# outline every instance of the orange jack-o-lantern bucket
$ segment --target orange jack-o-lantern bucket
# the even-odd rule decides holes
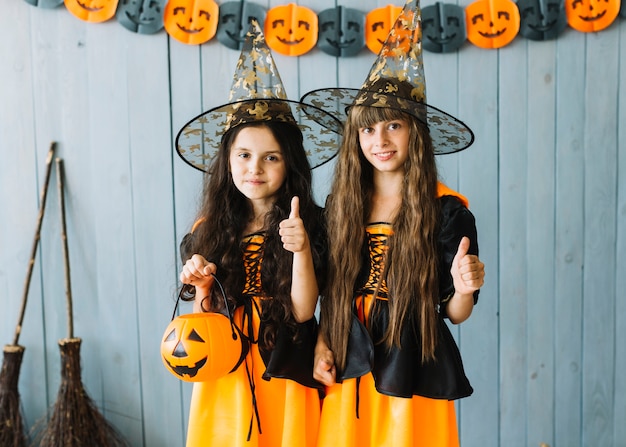
[[[179,316],[172,320],[165,330],[161,343],[161,354],[164,365],[175,376],[183,381],[194,382],[212,380],[228,374],[237,366],[242,356],[243,349],[241,335],[231,325],[229,318],[219,313],[193,313]]]
[[[236,369],[240,365],[248,351],[247,345],[242,334],[234,324],[231,317],[218,313],[197,313],[181,315],[172,319],[165,331],[161,340],[161,356],[166,369],[177,378],[187,382],[198,382],[217,379]]]

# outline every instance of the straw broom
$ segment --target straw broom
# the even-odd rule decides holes
[[[0,371],[0,447],[22,447],[26,445],[26,438],[20,404],[18,385],[20,371],[25,348],[18,343],[21,332],[35,259],[40,238],[40,233],[44,214],[53,156],[56,148],[56,143],[52,141],[47,157],[45,178],[40,197],[40,205],[35,232],[22,298],[20,312],[12,345],[4,345],[2,367]]]
[[[62,223],[61,227],[63,252],[65,271],[65,282],[69,338],[58,340],[61,354],[61,382],[57,397],[52,414],[45,429],[39,437],[39,447],[125,447],[129,444],[104,417],[98,410],[96,406],[85,390],[81,378],[80,351],[81,339],[73,336],[73,318],[69,260],[66,230],[62,159],[56,158],[56,164],[59,195]]]

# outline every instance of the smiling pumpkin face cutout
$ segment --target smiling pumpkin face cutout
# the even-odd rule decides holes
[[[367,48],[375,54],[379,53],[392,28],[403,8],[399,6],[387,5],[387,6],[375,9],[371,11],[366,15],[365,24],[365,41]]]
[[[154,34],[163,28],[163,11],[166,0],[121,0],[116,13],[116,18],[119,23],[131,32],[142,34]]]
[[[466,39],[464,10],[460,6],[453,4],[443,4],[438,2],[433,5],[428,6],[422,9],[422,19],[423,35],[422,44],[425,50],[437,53],[442,53],[455,51],[461,47]]]
[[[311,9],[291,3],[287,5],[277,6],[268,10],[265,22],[264,29],[265,39],[268,46],[273,50],[283,55],[292,56],[299,56],[308,52],[316,45],[318,33],[318,18],[316,13]]]
[[[213,0],[169,0],[165,7],[163,20],[165,29],[170,36],[182,43],[196,45],[201,44],[206,42],[215,36],[217,28],[219,9],[217,3]]]
[[[518,7],[521,19],[520,26],[520,34],[530,40],[541,41],[555,38],[564,30],[567,25],[567,20],[563,3],[558,0],[518,0]]]
[[[466,21],[466,27],[467,39],[475,45],[482,48],[493,49],[501,48],[514,40],[518,33],[520,28],[520,14],[516,3],[510,0],[478,0],[465,7]]]
[[[220,5],[219,10],[220,15],[217,30],[217,38],[220,43],[229,48],[237,50],[241,50],[246,37],[247,32],[253,20],[261,24],[265,22],[266,13],[266,9],[255,3],[241,0],[237,1],[226,2]]]
[[[565,9],[568,23],[574,29],[581,32],[594,32],[602,30],[610,26],[617,17],[620,11],[620,0],[565,0]]]
[[[70,13],[81,20],[93,23],[98,23],[106,21],[112,18],[115,14],[119,0],[64,0],[65,7]]]
[[[339,7],[327,9],[319,13],[319,26],[318,47],[323,51],[329,55],[339,57],[353,56],[359,53],[365,45],[364,38],[365,14],[357,10],[338,6]]]

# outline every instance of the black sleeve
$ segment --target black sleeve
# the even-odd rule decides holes
[[[453,280],[450,271],[451,265],[458,249],[459,244],[463,236],[467,236],[470,240],[469,254],[476,255],[479,253],[478,246],[477,233],[474,216],[455,196],[443,196],[441,199],[441,225],[438,238],[439,262],[439,288],[440,300],[444,299],[454,292]],[[474,294],[474,303],[478,301],[479,289]],[[445,316],[445,306],[442,305],[440,310]]]

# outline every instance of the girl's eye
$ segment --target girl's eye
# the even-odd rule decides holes
[[[402,125],[398,122],[391,122],[393,123],[389,123],[389,129],[399,129],[401,126]]]
[[[360,132],[364,134],[368,134],[372,132],[373,129],[370,127],[365,127],[367,128],[362,128],[361,127]]]
[[[237,156],[240,158],[248,158],[249,156],[249,154],[245,153],[239,153]]]

